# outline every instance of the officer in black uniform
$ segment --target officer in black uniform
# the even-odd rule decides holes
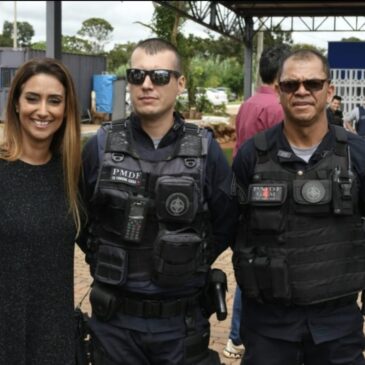
[[[239,226],[233,261],[237,280],[247,301],[241,324],[241,334],[246,350],[241,364],[248,365],[322,365],[326,364],[349,365],[365,365],[362,351],[364,351],[363,318],[356,301],[359,292],[365,286],[365,240],[362,221],[365,209],[365,143],[361,138],[327,122],[326,105],[334,93],[334,88],[329,79],[329,66],[325,57],[313,50],[298,50],[288,56],[284,61],[279,74],[278,90],[285,115],[282,123],[264,132],[258,134],[241,146],[232,167],[236,180],[236,195],[239,202],[242,222]]]
[[[215,312],[219,320],[226,317],[225,297],[226,279],[222,271],[210,268],[211,264],[233,239],[235,223],[235,203],[230,199],[231,171],[223,152],[208,130],[186,122],[174,111],[175,97],[184,90],[185,79],[181,72],[181,60],[176,48],[164,40],[153,38],[140,42],[132,53],[131,68],[126,71],[134,113],[124,120],[115,121],[99,130],[96,136],[90,139],[83,150],[84,170],[89,216],[89,225],[83,241],[94,280],[90,297],[92,317],[89,323],[93,336],[95,365],[148,365],[194,364],[205,365],[220,364],[218,354],[208,349],[209,341],[209,316]]]

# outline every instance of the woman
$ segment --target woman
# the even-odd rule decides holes
[[[75,353],[73,315],[73,260],[75,239],[80,229],[80,217],[78,191],[81,161],[80,152],[80,123],[75,88],[68,70],[57,60],[44,58],[30,60],[19,68],[12,83],[8,96],[4,133],[0,155],[0,364],[15,365],[63,365],[74,364]]]

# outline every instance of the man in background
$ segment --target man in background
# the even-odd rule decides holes
[[[341,108],[341,104],[342,100],[341,96],[337,95],[334,95],[326,110],[327,114],[327,118],[329,123],[341,126],[343,126],[343,114]]]
[[[350,113],[344,120],[344,124],[346,128],[347,129],[352,132],[356,133],[363,137],[365,136],[365,106],[364,108],[365,102],[365,96],[363,100],[363,105],[359,105],[353,109]]]
[[[289,45],[278,45],[264,50],[261,56],[259,64],[259,74],[263,84],[257,89],[256,93],[241,104],[236,120],[236,133],[237,137],[234,152],[234,156],[242,143],[258,132],[266,129],[282,121],[284,116],[275,88],[276,79],[278,70],[284,56],[288,54],[290,50]]]

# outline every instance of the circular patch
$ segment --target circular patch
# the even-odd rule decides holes
[[[323,200],[323,199],[325,195],[325,189],[322,183],[314,180],[315,181],[309,181],[304,184],[302,188],[302,195],[305,201],[309,202],[310,203],[317,203]]]
[[[165,207],[169,215],[176,217],[184,215],[188,210],[190,206],[190,203],[188,198],[185,194],[181,193],[174,193],[170,195],[169,195],[166,201]]]

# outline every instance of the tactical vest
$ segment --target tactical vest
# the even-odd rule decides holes
[[[210,135],[207,130],[199,128],[195,125],[186,123],[181,127],[184,131],[178,142],[157,150],[152,154],[141,146],[135,149],[130,120],[113,122],[112,127],[106,132],[106,142],[104,155],[92,200],[93,217],[96,217],[91,226],[90,231],[93,237],[98,237],[94,243],[97,247],[97,260],[94,275],[95,280],[101,283],[122,287],[128,280],[143,281],[151,281],[162,287],[181,287],[200,273],[208,271],[211,260],[210,228],[207,203],[203,196],[205,173],[205,163]]]
[[[245,204],[241,205],[243,221],[240,227],[239,237],[233,260],[237,281],[247,297],[269,302],[304,305],[327,301],[355,293],[364,288],[365,280],[365,242],[360,215],[357,208],[358,185],[356,175],[352,172],[346,132],[343,128],[335,126],[336,144],[334,151],[328,151],[320,162],[307,170],[288,170],[276,161],[272,151],[268,149],[265,131],[255,136],[255,143],[257,154],[257,161]]]
[[[365,136],[365,109],[363,106],[359,106],[359,119],[356,124],[356,129],[357,133],[361,136]]]

